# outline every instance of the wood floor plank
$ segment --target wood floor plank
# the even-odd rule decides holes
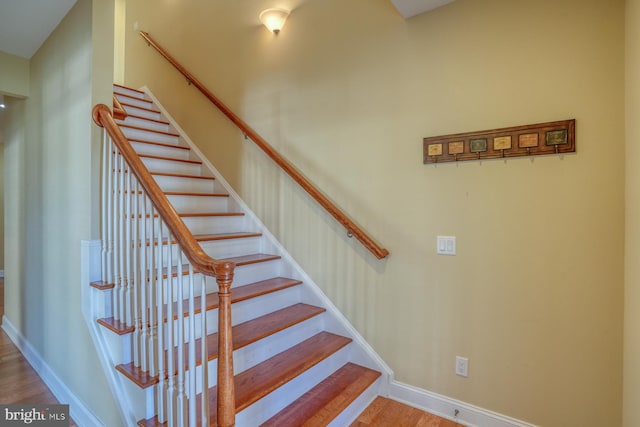
[[[464,427],[463,425],[453,421],[445,419],[429,413],[398,402],[391,399],[379,396],[369,406],[351,425],[351,427],[453,427]]]

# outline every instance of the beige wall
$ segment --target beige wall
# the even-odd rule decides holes
[[[640,358],[640,267],[637,261],[640,254],[640,144],[640,123],[637,118],[640,113],[640,0],[626,0],[626,7],[626,172],[626,206],[625,286],[624,385],[624,400],[623,423],[624,427],[634,427],[640,425]]]
[[[579,0],[459,0],[439,10],[404,21],[386,0],[300,0],[280,35],[274,38],[256,19],[266,2],[255,0],[236,2],[160,1],[128,0],[125,81],[132,86],[148,85],[242,196],[391,367],[398,380],[543,426],[620,426],[622,401],[624,211],[624,1],[586,2]],[[577,154],[428,166],[422,165],[422,137],[568,119],[577,119]],[[155,54],[132,29],[136,21],[329,195],[392,253],[386,261],[376,261],[285,177]],[[457,257],[436,256],[434,243],[438,234],[457,235]],[[469,379],[454,375],[454,356],[467,356],[471,362]]]
[[[23,97],[28,96],[29,92],[29,60],[24,58],[13,55],[0,51],[0,93],[4,93],[8,95]]]
[[[4,206],[4,145],[0,139],[0,270],[4,271]],[[2,138],[2,133],[0,130],[0,138]]]
[[[29,60],[0,51],[0,94],[22,97],[28,96],[29,90]],[[3,120],[0,120],[0,225],[0,258],[0,270],[4,270],[4,213],[3,160],[3,147],[4,137]]]
[[[99,156],[99,139],[91,120],[91,107],[96,101],[109,102],[113,65],[113,2],[109,18],[109,2],[97,0],[94,8],[91,0],[79,0],[44,44],[30,60],[30,94],[27,100],[12,99],[7,110],[7,124],[4,157],[6,219],[5,228],[6,250],[5,278],[6,316],[69,389],[107,426],[118,426],[121,420],[81,312],[81,287],[88,285],[80,282],[80,260],[81,240],[98,238],[97,192],[95,159]],[[107,66],[108,78],[93,73],[94,66]],[[94,25],[95,21],[111,22],[107,29]],[[111,60],[102,58],[104,51]]]

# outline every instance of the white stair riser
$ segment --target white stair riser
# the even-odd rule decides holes
[[[122,94],[126,95],[127,97],[131,97],[141,99],[146,99],[146,95],[142,92],[137,91],[126,87],[118,86],[114,85],[113,89],[114,93],[117,97]]]
[[[141,159],[149,171],[154,172],[171,173],[193,175],[199,176],[201,172],[201,165],[199,164],[175,161],[142,157]]]
[[[119,335],[103,326],[104,335],[103,333],[106,342],[111,351],[111,355],[115,365],[125,363],[129,363],[132,359],[131,353],[132,343],[132,338],[131,334]]]
[[[123,126],[121,129],[126,137],[130,139],[137,139],[168,144],[179,145],[179,137],[172,134],[168,134],[149,131],[142,129],[135,128],[131,128]]]
[[[318,333],[322,330],[322,323],[316,318],[311,318],[284,330],[271,335],[240,349],[234,350],[234,372],[236,375],[268,359],[309,338]],[[217,358],[209,362],[208,369],[208,381],[209,387],[214,387],[217,383]],[[196,372],[198,383],[201,373],[201,367]],[[201,393],[201,387],[197,383],[197,390]]]
[[[293,287],[269,294],[256,298],[234,303],[232,306],[232,322],[234,326],[256,318],[290,306],[300,302],[297,290]],[[217,326],[217,317],[214,322]],[[233,295],[233,287],[232,292]]]
[[[136,420],[154,417],[155,413],[154,397],[156,388],[155,386],[144,389],[141,388],[127,378],[122,373],[117,373],[120,377],[127,399],[131,403],[130,408],[133,412]]]
[[[258,245],[257,238],[248,238],[244,239],[238,239],[224,240],[213,242],[204,242],[200,244],[204,247],[213,245],[218,246],[221,251],[224,251],[224,247],[228,247],[228,251],[233,251],[235,247],[245,248],[253,251],[253,253],[257,252]],[[164,243],[161,248],[161,254],[162,266],[184,264],[188,263],[186,256],[183,253],[178,259],[178,248],[177,244],[168,245]],[[157,254],[154,254],[154,262],[157,262]],[[230,257],[218,257],[213,259],[222,259]],[[169,262],[169,256],[170,255],[171,259]]]
[[[232,304],[233,319],[232,322],[234,326],[254,319],[280,309],[286,308],[299,302],[298,293],[293,289],[286,289],[272,294],[270,294],[257,302],[252,299],[236,302]],[[207,310],[207,335],[215,334],[218,330],[218,308]],[[201,338],[201,313],[195,314],[195,334],[196,338]],[[178,344],[177,333],[181,323],[178,319],[174,319],[173,325],[174,337],[174,345]],[[188,317],[184,317],[185,328],[184,341],[188,341],[189,321]],[[168,324],[165,322],[165,334],[163,335],[166,343],[168,343]],[[323,314],[319,314],[318,319],[322,319]],[[179,314],[174,312],[174,318]]]
[[[234,352],[234,369],[236,374],[243,372],[264,361],[282,352],[322,331],[322,314],[318,317],[313,317],[279,332],[254,343],[244,348],[244,352],[238,351]]]
[[[214,212],[228,212],[229,201],[228,197],[191,196],[175,196],[169,195],[168,198],[176,210],[178,212],[183,213]],[[174,191],[172,190],[166,190],[163,188],[164,191]]]
[[[280,276],[280,266],[281,260],[275,260],[238,267],[235,269],[234,274],[233,286],[240,286],[256,282],[271,277],[276,277]]]
[[[181,216],[181,219],[194,235],[215,234],[233,231],[248,230],[247,221],[243,215],[232,215],[228,216],[220,215],[218,216],[209,216],[201,217]],[[137,235],[147,243],[153,232],[157,234],[160,220],[156,213],[153,219],[150,218],[150,209],[147,208],[145,221],[140,220],[135,224],[130,225],[132,232],[135,232],[134,228],[137,227]],[[140,218],[142,214],[142,207],[139,207],[138,217]],[[135,213],[135,205],[131,210]]]
[[[341,427],[352,424],[357,418],[373,401],[378,395],[378,390],[380,390],[382,379],[380,377],[374,382],[362,393],[346,408],[333,420],[327,425],[330,427]]]
[[[129,114],[154,120],[162,120],[162,114],[159,112],[150,110],[146,108],[142,108],[129,105],[124,105],[123,103],[123,107],[126,113]]]
[[[216,216],[214,217],[182,217],[183,221],[190,231],[195,235],[211,233],[213,234],[226,232],[235,230],[238,231],[247,231],[246,218],[243,216]]]
[[[140,155],[149,155],[165,157],[188,160],[191,154],[190,151],[175,147],[170,147],[163,145],[152,144],[133,141],[130,141],[132,146],[136,152]]]
[[[257,425],[269,419],[293,401],[341,367],[349,361],[349,345],[348,345],[321,362],[290,381],[245,409],[236,415],[236,427],[248,427]]]
[[[137,97],[133,96],[128,96],[116,95],[117,99],[118,97],[119,102],[128,104],[144,108],[152,108],[153,104],[149,102],[143,100]]]
[[[132,115],[128,115],[123,121],[119,121],[119,123],[123,123],[130,126],[140,127],[146,129],[159,131],[164,132],[170,132],[171,130],[169,123],[165,122],[159,122],[155,120],[150,120]]]
[[[226,239],[214,241],[206,241],[200,242],[201,247],[211,258],[220,260],[236,256],[254,253],[258,253],[260,248],[260,241],[261,237],[248,237],[250,238]],[[163,243],[161,250],[161,257],[163,266],[170,265],[178,265],[178,248],[177,244],[168,245]],[[183,264],[188,262],[183,253],[180,258]],[[171,254],[171,262],[167,259]],[[238,268],[248,268],[248,266]]]
[[[206,193],[213,193],[215,186],[215,180],[211,179],[202,179],[196,178],[178,177],[155,175],[154,178],[162,190],[166,192],[173,192]]]
[[[261,237],[252,237],[248,238],[219,240],[217,241],[206,241],[200,242],[201,247],[211,258],[220,260],[238,256],[259,253],[261,248]]]

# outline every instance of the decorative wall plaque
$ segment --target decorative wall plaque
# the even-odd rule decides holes
[[[512,140],[511,136],[505,136],[501,137],[497,137],[493,139],[494,149],[495,150],[503,150],[510,149],[512,144],[511,145],[511,140]]]
[[[532,133],[530,134],[520,134],[519,137],[519,147],[524,148],[529,148],[538,146],[539,137],[538,133]]]
[[[425,164],[434,163],[503,158],[576,152],[575,131],[575,119],[562,121],[490,130],[423,138],[423,160]]]
[[[487,139],[485,138],[479,138],[477,139],[470,139],[469,143],[470,147],[470,152],[475,153],[486,152],[488,147],[487,144]]]

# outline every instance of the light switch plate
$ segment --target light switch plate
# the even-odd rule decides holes
[[[451,256],[456,255],[456,236],[437,236],[437,254],[443,255],[447,255]]]

